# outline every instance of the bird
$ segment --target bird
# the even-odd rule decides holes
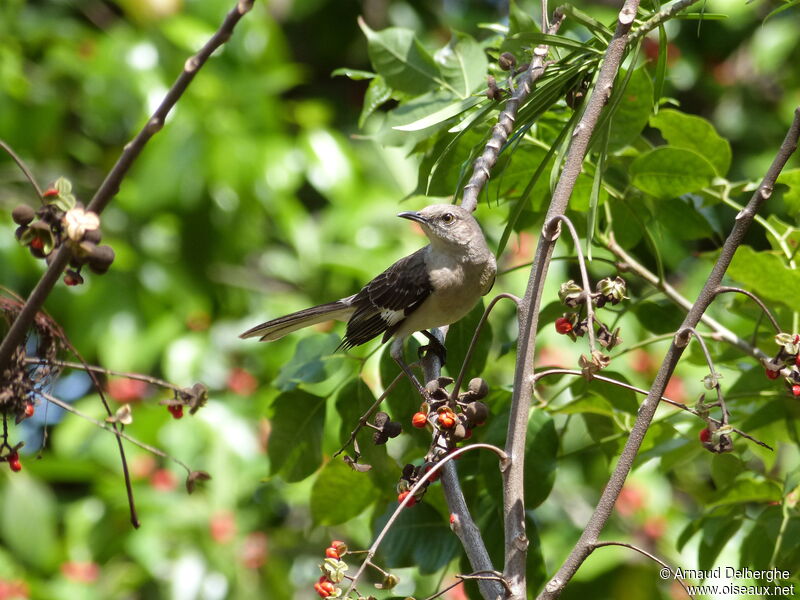
[[[418,222],[429,241],[428,245],[397,261],[369,282],[357,293],[345,298],[301,310],[257,325],[241,334],[240,338],[258,337],[260,341],[275,341],[294,331],[328,320],[347,321],[345,335],[338,349],[347,349],[364,344],[382,334],[382,344],[394,337],[390,350],[391,356],[419,389],[423,389],[402,358],[403,341],[415,332],[422,332],[432,343],[427,347],[438,354],[444,363],[444,346],[429,330],[451,324],[464,317],[493,286],[496,274],[495,255],[489,250],[481,228],[471,212],[457,205],[434,204],[417,211],[401,212],[396,216]]]

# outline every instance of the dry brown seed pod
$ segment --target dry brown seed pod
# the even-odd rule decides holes
[[[481,378],[474,378],[469,381],[468,388],[469,392],[471,392],[474,397],[479,399],[487,396],[489,392],[489,387],[485,380]]]
[[[12,220],[19,225],[27,225],[33,221],[35,214],[34,210],[29,205],[21,204],[14,208],[12,212]]]

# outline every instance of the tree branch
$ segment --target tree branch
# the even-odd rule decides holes
[[[639,5],[639,0],[627,0],[619,14],[616,30],[609,44],[594,88],[579,122],[576,126],[564,162],[564,166],[544,221],[547,225],[540,238],[526,292],[518,312],[519,336],[512,403],[507,436],[506,451],[511,460],[510,467],[503,472],[503,485],[505,524],[505,557],[504,574],[513,591],[512,598],[521,599],[526,597],[526,562],[528,542],[525,529],[524,484],[524,455],[526,434],[533,387],[532,383],[535,343],[541,297],[545,278],[555,243],[558,222],[553,218],[564,214],[571,194],[581,170],[591,137],[603,109],[610,97],[614,82],[625,53],[629,32]]]
[[[236,5],[227,15],[217,31],[202,48],[185,62],[184,69],[167,93],[159,106],[135,138],[125,146],[119,158],[94,195],[86,209],[99,215],[116,194],[123,179],[138,156],[151,137],[163,127],[166,117],[182,95],[197,73],[214,51],[229,39],[237,23],[252,7],[254,0],[239,0]],[[64,244],[56,253],[51,263],[31,293],[21,311],[9,329],[0,346],[0,371],[6,367],[14,349],[22,343],[30,326],[70,259],[72,251]]]
[[[688,342],[676,337],[668,351],[647,397],[642,405],[629,437],[612,474],[590,519],[579,540],[557,573],[547,584],[538,598],[542,600],[557,598],[597,543],[599,535],[608,520],[658,406],[667,384]],[[720,255],[696,301],[689,311],[679,331],[696,326],[713,299],[725,273],[761,205],[770,197],[777,178],[789,158],[795,150],[800,136],[800,107],[795,112],[794,119],[776,156],[758,188],[746,206],[736,217],[735,223],[722,248]]]

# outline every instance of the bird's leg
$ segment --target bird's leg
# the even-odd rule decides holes
[[[439,359],[441,366],[445,366],[447,353],[446,348],[444,345],[434,334],[427,330],[422,330],[421,333],[427,337],[430,343],[428,345],[419,347],[418,352],[420,358],[424,358],[424,355],[428,352],[433,352]]]
[[[404,338],[399,337],[394,339],[390,348],[390,355],[395,361],[408,378],[411,383],[418,391],[423,398],[427,400],[429,396],[423,385],[419,381],[413,373],[405,361],[403,355],[403,346]]]

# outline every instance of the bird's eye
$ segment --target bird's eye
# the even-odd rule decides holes
[[[451,213],[444,213],[446,214],[442,215],[441,220],[444,224],[449,224],[453,222],[454,220],[454,215]]]

